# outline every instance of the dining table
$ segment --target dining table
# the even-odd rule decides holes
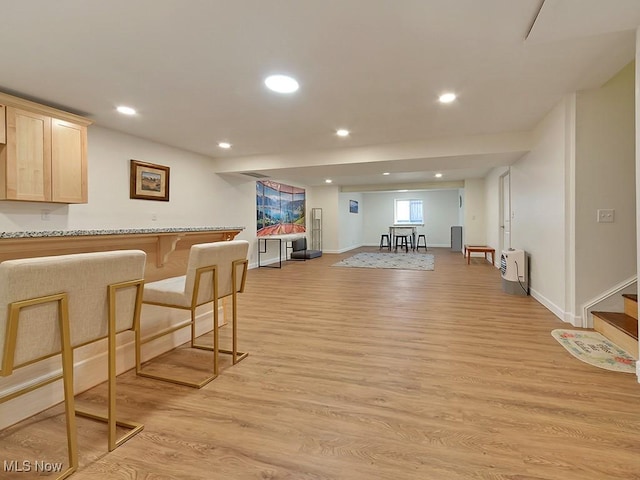
[[[416,244],[416,237],[417,227],[409,225],[393,225],[389,227],[389,234],[391,246],[395,248],[395,237],[398,235],[411,235],[412,239],[412,245],[415,246]]]

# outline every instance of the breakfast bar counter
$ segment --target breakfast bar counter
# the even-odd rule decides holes
[[[175,276],[184,275],[190,247],[194,244],[233,240],[245,227],[213,227],[188,227],[94,230],[67,230],[20,232],[0,232],[0,262],[11,259],[90,252],[129,249],[141,249],[148,255],[145,270],[145,280],[149,282]]]

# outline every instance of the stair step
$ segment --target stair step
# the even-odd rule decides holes
[[[592,312],[593,315],[598,317],[612,326],[635,339],[637,342],[638,338],[638,320],[624,313],[616,312]]]
[[[636,359],[638,359],[638,320],[624,313],[616,312],[592,312],[595,330],[623,349]]]
[[[624,312],[629,315],[638,320],[638,305],[637,294],[623,294],[624,304]]]

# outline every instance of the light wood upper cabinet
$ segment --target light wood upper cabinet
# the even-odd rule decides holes
[[[47,107],[0,94],[0,101],[6,105],[6,145],[0,145],[0,199],[42,202],[75,203],[87,203],[87,126],[91,123],[83,118]],[[5,101],[5,97],[16,100],[15,103]]]
[[[29,201],[51,201],[51,117],[25,111],[11,107],[7,107],[7,131],[6,158],[6,199]]]
[[[6,108],[5,106],[0,104],[0,144],[5,144],[6,142],[6,118],[5,116]]]
[[[51,181],[52,189],[51,193],[53,202],[72,203],[87,203],[87,150],[86,145],[87,134],[86,127],[62,120],[52,119]]]

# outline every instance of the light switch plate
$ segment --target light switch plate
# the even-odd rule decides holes
[[[597,212],[597,222],[600,223],[613,223],[615,219],[615,210],[613,209],[598,209]]]

